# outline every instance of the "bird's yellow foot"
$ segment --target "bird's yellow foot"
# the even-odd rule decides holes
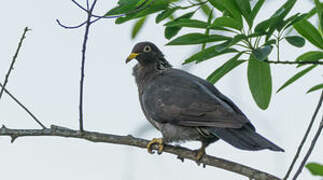
[[[161,138],[153,138],[147,145],[147,149],[149,153],[153,154],[154,152],[152,151],[152,147],[154,144],[158,144],[158,154],[161,154],[163,152],[164,146],[163,139]]]
[[[205,148],[203,147],[199,148],[201,149],[196,150],[196,156],[195,157],[197,162],[198,162],[202,159],[205,154]]]

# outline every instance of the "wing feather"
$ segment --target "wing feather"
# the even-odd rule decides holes
[[[173,69],[169,69],[149,80],[151,82],[145,83],[143,92],[141,99],[145,111],[150,113],[150,116],[156,121],[163,123],[169,123],[177,125],[199,127],[203,126],[225,128],[241,128],[244,124],[249,123],[248,119],[232,101],[220,93],[213,85],[198,77],[181,70]]]

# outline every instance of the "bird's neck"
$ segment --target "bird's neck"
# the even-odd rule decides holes
[[[163,58],[159,58],[159,60],[151,63],[142,65],[143,64],[138,63],[133,69],[133,74],[135,78],[137,84],[139,85],[143,83],[146,80],[153,77],[154,75],[159,74],[159,73],[172,67],[167,60]]]

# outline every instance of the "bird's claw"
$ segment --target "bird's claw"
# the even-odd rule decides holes
[[[164,147],[164,143],[162,138],[153,138],[147,145],[147,149],[149,153],[153,154],[154,153],[152,149],[152,147],[154,144],[158,144],[158,154],[161,154],[163,151]]]

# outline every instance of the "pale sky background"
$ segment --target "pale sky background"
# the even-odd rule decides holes
[[[18,98],[48,126],[52,124],[78,129],[78,109],[81,45],[83,38],[84,29],[69,30],[61,28],[55,21],[56,17],[67,25],[76,25],[84,20],[86,14],[79,9],[69,0],[44,1],[40,0],[31,0],[27,1],[3,1],[0,13],[2,20],[0,31],[0,79],[2,83],[25,25],[33,30],[28,32],[7,88]],[[18,138],[12,145],[8,137],[0,137],[0,169],[1,179],[17,180],[21,179],[48,180],[66,179],[125,180],[149,179],[154,180],[177,179],[248,179],[239,175],[213,167],[201,168],[191,161],[180,162],[174,155],[164,154],[160,156],[148,154],[145,149],[102,143],[93,143],[83,140],[54,137],[38,137]],[[161,136],[157,129],[143,130],[147,123],[140,109],[135,82],[131,74],[135,62],[125,65],[125,59],[136,42],[147,40],[156,43],[175,67],[182,68],[181,63],[197,48],[192,46],[164,46],[167,42],[163,36],[163,23],[156,25],[151,18],[136,40],[130,40],[130,32],[133,22],[115,26],[113,19],[103,20],[93,25],[89,37],[86,66],[85,95],[85,130],[122,135],[132,134],[138,137],[149,139]],[[213,144],[207,149],[207,153],[247,165],[273,174],[280,177],[284,175],[292,159],[317,104],[320,92],[304,94],[309,88],[322,81],[322,67],[317,68],[300,80],[278,94],[273,93],[269,108],[264,111],[259,109],[254,102],[248,88],[246,72],[246,63],[220,80],[216,85],[222,92],[233,100],[251,120],[258,132],[285,149],[285,153],[267,151],[249,152],[236,149],[222,141]],[[38,128],[34,121],[5,94],[0,102],[0,123],[10,128]],[[272,65],[273,87],[274,92],[288,79],[297,72],[293,66]],[[191,67],[190,72],[204,78],[215,69],[224,63],[228,56],[221,56]],[[292,47],[284,42],[281,48],[281,60],[293,60],[306,50]],[[257,17],[257,21],[269,17],[284,1],[268,1],[263,8],[264,12]],[[309,160],[323,163],[322,149],[323,141],[321,136]],[[116,1],[99,1],[95,13],[102,14],[116,5]],[[308,11],[312,7],[310,2],[304,0],[297,2],[291,14]],[[299,179],[316,179],[305,168]],[[184,146],[198,149],[199,143],[188,143]],[[322,116],[321,111],[314,126],[314,132],[318,127],[318,123]],[[307,43],[306,48],[314,50],[313,46]],[[305,151],[311,142],[306,142]],[[309,141],[314,136],[312,131]],[[180,33],[188,33],[185,29]]]

